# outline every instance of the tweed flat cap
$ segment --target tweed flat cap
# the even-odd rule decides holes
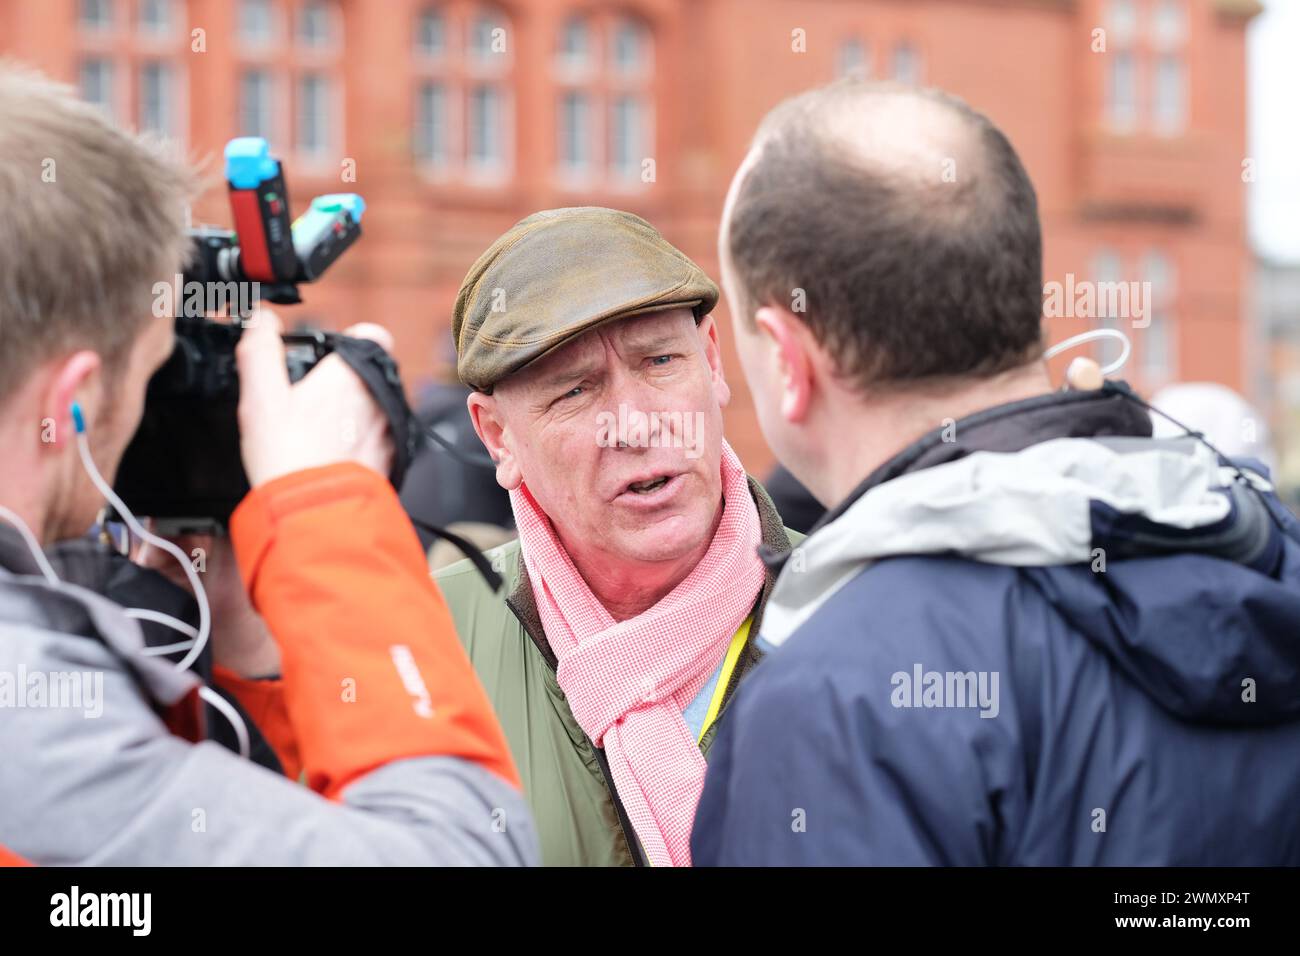
[[[599,207],[571,207],[540,212],[523,219],[495,241],[470,269],[459,290],[451,325],[457,351],[457,369],[461,382],[480,391],[489,391],[497,382],[599,324],[621,318],[675,308],[693,308],[697,320],[712,311],[718,300],[718,288],[698,266],[668,242],[648,222],[630,213]]]

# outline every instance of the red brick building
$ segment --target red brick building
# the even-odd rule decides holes
[[[1125,375],[1147,390],[1171,380],[1214,380],[1241,389],[1244,353],[1242,312],[1250,265],[1245,226],[1245,26],[1259,5],[1250,0],[473,0],[0,0],[0,51],[76,84],[126,124],[157,129],[182,141],[192,154],[210,156],[216,182],[221,146],[233,135],[266,134],[285,160],[296,209],[314,192],[358,191],[368,200],[364,239],[308,297],[299,317],[336,327],[364,317],[389,324],[412,387],[436,374],[449,349],[449,311],[467,265],[508,225],[538,208],[590,203],[625,207],[648,218],[716,277],[715,230],[726,186],[761,115],[786,95],[850,72],[944,87],[991,115],[1018,148],[1037,186],[1046,236],[1045,282],[1150,280],[1153,306],[1132,334],[1136,353]],[[771,460],[740,387],[727,425],[733,444],[756,472]],[[1051,318],[1052,339],[1127,316]],[[222,193],[216,189],[196,212],[205,221],[229,222]]]

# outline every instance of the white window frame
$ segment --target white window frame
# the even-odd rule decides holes
[[[1138,126],[1141,114],[1140,99],[1140,62],[1135,50],[1124,49],[1108,53],[1106,64],[1106,87],[1105,104],[1107,124],[1112,131],[1126,134],[1134,132]],[[1128,71],[1124,84],[1119,83],[1118,76],[1121,66],[1126,66]]]
[[[836,50],[835,74],[837,78],[848,78],[867,79],[871,74],[871,52],[866,42],[859,37],[853,36],[842,40]]]
[[[137,124],[142,131],[149,130],[172,140],[184,140],[181,127],[182,117],[180,105],[183,98],[184,88],[178,65],[166,59],[152,59],[141,61],[137,66],[135,88],[137,112]],[[160,78],[160,97],[159,108],[163,124],[159,127],[146,126],[144,122],[145,106],[145,74],[152,68],[159,68],[162,72]]]
[[[471,184],[497,186],[509,178],[513,171],[514,138],[513,133],[513,98],[507,83],[483,79],[471,79],[464,85],[463,159],[466,178]],[[473,125],[473,96],[479,88],[490,89],[496,93],[498,108],[499,149],[495,160],[485,161],[475,158],[472,151]]]
[[[655,59],[655,45],[653,32],[645,22],[637,17],[624,15],[616,19],[611,26],[609,41],[608,60],[608,72],[611,77],[622,78],[642,78],[653,75]],[[621,31],[630,28],[634,33],[638,42],[636,61],[629,67],[619,63],[619,39]]]
[[[430,62],[441,62],[452,52],[452,33],[450,19],[445,9],[440,4],[429,4],[417,10],[414,23],[412,46],[416,56],[420,59]],[[440,23],[442,45],[440,49],[431,48],[423,43],[422,29],[426,21],[435,19]]]
[[[919,46],[906,38],[894,44],[891,53],[890,76],[896,82],[908,85],[919,86],[923,84],[924,72],[923,58]]]
[[[644,185],[641,179],[642,164],[646,158],[653,158],[655,133],[653,91],[649,87],[636,91],[618,91],[612,94],[607,109],[609,121],[606,137],[606,169],[611,183],[620,188],[639,188]],[[623,167],[617,166],[613,143],[615,110],[620,99],[630,99],[638,105],[637,132],[640,142],[633,152],[640,152],[639,156],[634,155],[629,166]]]
[[[561,178],[571,185],[580,185],[588,183],[598,165],[596,130],[599,124],[600,97],[590,89],[580,87],[576,88],[563,88],[558,91],[557,124],[557,138],[560,144],[558,161]],[[568,126],[567,105],[570,97],[580,98],[584,106],[582,129],[575,131]],[[578,145],[580,156],[576,159],[565,154],[571,138]]]
[[[337,0],[306,0],[295,10],[293,42],[296,48],[310,54],[324,54],[337,52],[342,46],[343,25],[342,12]],[[305,14],[309,8],[320,10],[323,15],[325,24],[325,35],[322,42],[307,42],[301,30],[306,21]]]
[[[414,155],[416,164],[420,167],[434,172],[443,173],[453,166],[455,157],[454,124],[453,119],[455,86],[440,77],[424,77],[419,80],[416,90],[415,107],[415,144]],[[433,138],[438,132],[437,124],[432,122],[428,125],[431,133],[427,144],[421,141],[422,137],[420,133],[424,121],[425,93],[434,90],[440,91],[443,117],[443,125],[440,130],[443,149],[440,156],[423,147],[433,144]]]
[[[101,54],[91,54],[80,58],[78,62],[77,86],[78,94],[82,99],[103,109],[110,119],[116,122],[123,118],[122,101],[123,84],[119,80],[119,65],[112,57]],[[103,78],[107,78],[107,95],[105,99],[91,99],[86,96],[85,69],[92,64],[96,64],[101,68],[100,81],[102,86]]]
[[[1188,124],[1189,91],[1188,84],[1188,70],[1186,59],[1179,54],[1161,53],[1156,55],[1153,68],[1151,104],[1151,124],[1156,133],[1163,136],[1177,136],[1185,132]],[[1172,69],[1172,74],[1166,71]]]
[[[138,0],[136,11],[136,30],[144,38],[153,40],[173,38],[177,36],[179,21],[177,0]],[[164,21],[160,24],[150,24],[143,16],[147,4],[157,4],[159,9],[164,10]]]
[[[120,14],[119,3],[115,0],[78,0],[76,13],[78,29],[94,33],[109,33],[116,29]],[[107,12],[107,20],[102,20],[97,17],[93,20],[87,19],[85,15],[88,4],[93,4],[98,12]]]
[[[262,136],[270,142],[276,142],[280,137],[274,135],[277,130],[277,117],[280,113],[280,104],[278,95],[281,79],[277,72],[264,65],[251,65],[241,68],[237,76],[237,99],[236,108],[238,112],[237,129],[238,136]],[[245,80],[254,73],[266,79],[263,103],[265,107],[266,129],[250,129],[245,124]]]
[[[1177,337],[1178,325],[1175,306],[1177,302],[1177,269],[1172,256],[1162,249],[1150,249],[1144,255],[1142,261],[1142,281],[1150,283],[1151,296],[1148,305],[1149,325],[1144,329],[1135,329],[1142,339],[1137,350],[1138,362],[1145,386],[1149,389],[1177,379],[1179,359]],[[1152,363],[1153,350],[1149,347],[1153,328],[1162,338],[1163,349],[1162,364]]]
[[[326,70],[303,70],[294,77],[293,143],[295,155],[306,164],[325,164],[337,151],[338,138],[336,101],[337,95],[336,84]],[[309,81],[315,81],[324,103],[315,104],[319,109],[317,133],[321,135],[320,143],[307,145],[302,137],[304,120],[307,115],[304,92]]]
[[[250,49],[262,50],[275,45],[283,36],[283,27],[280,10],[274,0],[237,0],[236,13],[235,34],[240,44]],[[264,7],[267,12],[265,21],[267,29],[265,35],[251,35],[245,32],[247,24],[245,20],[245,11],[254,5]]]

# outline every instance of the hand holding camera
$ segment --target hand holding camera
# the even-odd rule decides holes
[[[176,349],[150,382],[142,421],[119,466],[115,490],[134,513],[155,517],[168,532],[221,529],[249,488],[295,470],[351,459],[380,471],[398,487],[424,436],[407,402],[386,331],[374,325],[357,325],[343,334],[317,331],[282,333],[280,321],[266,310],[249,311],[253,302],[297,303],[300,284],[314,282],[360,237],[364,200],[352,193],[315,197],[306,213],[291,222],[284,173],[263,139],[233,139],[226,149],[226,175],[236,229],[232,232],[204,226],[191,230],[194,251],[182,282],[176,290]],[[243,322],[224,323],[208,320],[215,301],[244,303],[237,313]]]
[[[363,383],[337,353],[326,356],[301,381],[290,383],[280,321],[271,309],[259,308],[235,349],[241,386],[238,410],[241,455],[252,488],[292,472],[344,461],[356,461],[386,476],[390,473],[394,451],[388,421]],[[346,336],[373,341],[388,351],[392,345],[390,333],[379,325],[359,324],[345,331]]]

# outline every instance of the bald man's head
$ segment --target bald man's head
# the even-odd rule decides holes
[[[994,375],[1026,362],[1041,350],[1041,240],[1034,189],[1011,145],[993,124],[959,100],[938,91],[845,80],[785,101],[765,118],[730,193],[720,241],[740,320],[749,322],[759,305],[776,305],[799,313],[846,378],[867,389],[935,377]]]

